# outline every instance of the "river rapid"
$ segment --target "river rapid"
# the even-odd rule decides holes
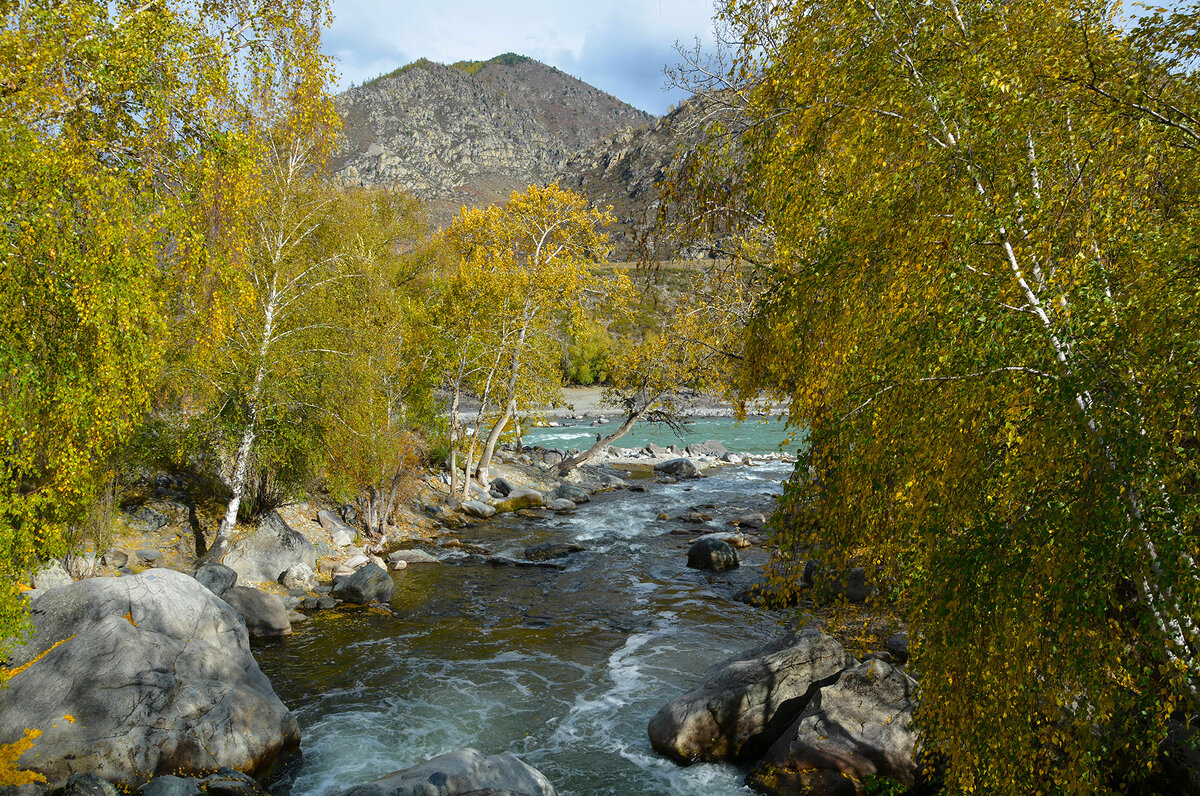
[[[565,570],[495,566],[455,549],[437,549],[443,564],[415,565],[394,575],[397,587],[390,616],[363,608],[319,614],[284,640],[256,646],[255,655],[284,702],[297,712],[303,737],[303,761],[273,788],[278,794],[317,796],[365,782],[466,745],[490,754],[511,752],[543,772],[562,794],[632,796],[639,794],[745,794],[743,770],[723,765],[678,766],[652,752],[645,732],[648,721],[663,704],[699,683],[707,666],[778,634],[784,616],[764,615],[730,599],[734,592],[757,579],[766,553],[755,546],[742,551],[742,568],[728,573],[703,573],[685,568],[687,545],[696,536],[670,533],[694,525],[656,519],[661,512],[673,517],[696,510],[713,515],[709,530],[723,529],[731,517],[769,509],[791,467],[775,461],[757,467],[721,467],[703,479],[669,485],[645,482],[646,492],[620,491],[597,495],[575,513],[534,519],[510,516],[459,531],[458,539],[516,559],[527,544],[571,541],[588,548],[568,558]],[[728,445],[733,450],[765,448],[755,445]],[[544,434],[569,433],[563,429],[540,429]],[[775,428],[773,450],[781,440]]]

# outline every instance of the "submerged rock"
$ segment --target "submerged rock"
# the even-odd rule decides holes
[[[687,567],[697,569],[716,571],[722,571],[738,568],[741,563],[736,549],[728,542],[710,537],[704,537],[693,544],[688,551]]]
[[[64,783],[71,773],[91,772],[111,782],[134,789],[156,774],[209,771],[222,766],[253,774],[265,773],[281,753],[299,747],[297,721],[276,695],[251,654],[246,627],[233,609],[188,574],[154,568],[138,575],[115,578],[94,578],[41,594],[30,606],[35,632],[27,643],[14,649],[7,662],[13,672],[0,695],[0,744],[21,739],[27,726],[44,730],[34,746],[19,759],[18,765],[45,774],[50,788]]]
[[[382,778],[343,791],[337,796],[457,796],[493,794],[508,796],[558,796],[555,788],[543,774],[510,754],[502,754],[486,757],[477,749],[467,748],[439,756],[416,766],[395,772]]]
[[[742,654],[739,658],[719,665],[700,687],[673,700],[655,715],[648,726],[650,741],[655,750],[681,763],[752,759],[771,746],[796,719],[818,688],[855,661],[833,637],[814,631],[803,631]]]
[[[558,543],[546,542],[526,547],[523,552],[524,558],[531,561],[541,561],[566,557],[574,553],[583,552],[587,549],[581,545],[573,543]]]

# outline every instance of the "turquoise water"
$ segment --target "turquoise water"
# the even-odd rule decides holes
[[[722,443],[729,451],[761,455],[778,452],[795,454],[804,441],[804,432],[787,428],[783,421],[771,419],[761,420],[751,418],[738,424],[728,418],[699,418],[690,422],[682,438],[678,436],[668,427],[662,424],[639,423],[624,437],[614,443],[615,447],[640,448],[652,442],[661,446],[678,445],[682,447],[688,444],[716,440]],[[607,435],[619,427],[616,421],[595,428],[585,421],[580,421],[580,425],[556,428],[537,428],[529,430],[524,437],[524,444],[551,448],[574,448],[585,449],[593,443],[598,433]]]

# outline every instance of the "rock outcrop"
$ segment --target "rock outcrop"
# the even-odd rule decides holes
[[[751,785],[786,780],[814,770],[825,771],[859,781],[868,775],[885,776],[909,787],[916,782],[919,771],[915,758],[918,737],[912,723],[917,683],[896,666],[877,660],[869,660],[845,671],[835,684],[820,689],[808,704],[799,718],[768,750],[750,781]],[[836,777],[825,777],[826,782],[837,783]]]
[[[235,542],[221,563],[236,571],[242,583],[274,583],[293,565],[302,563],[315,570],[317,565],[315,547],[312,542],[294,530],[276,512],[270,511],[260,520],[257,530],[252,534]]]
[[[35,634],[11,654],[8,687],[0,691],[0,744],[21,739],[26,728],[41,729],[43,734],[17,764],[44,774],[50,786],[62,785],[73,772],[91,772],[111,782],[135,788],[157,774],[204,773],[223,766],[255,775],[266,772],[280,754],[299,746],[297,721],[276,695],[251,654],[245,626],[233,609],[191,576],[169,570],[152,569],[135,576],[90,579],[42,593],[30,605]]]
[[[728,760],[737,761],[755,758],[771,746],[802,712],[815,692],[855,661],[833,637],[817,632],[802,632],[742,654],[738,659],[721,664],[700,687],[677,698],[661,709],[650,722],[648,730],[651,743],[655,750],[681,763]]]

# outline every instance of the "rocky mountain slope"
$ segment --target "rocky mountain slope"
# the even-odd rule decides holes
[[[345,184],[398,185],[433,203],[436,211],[496,201],[531,183],[547,183],[559,177],[568,159],[603,140],[653,124],[653,117],[557,69],[525,57],[509,54],[483,62],[464,62],[448,66],[423,59],[336,97],[336,106],[343,119],[345,140],[330,165]]]

